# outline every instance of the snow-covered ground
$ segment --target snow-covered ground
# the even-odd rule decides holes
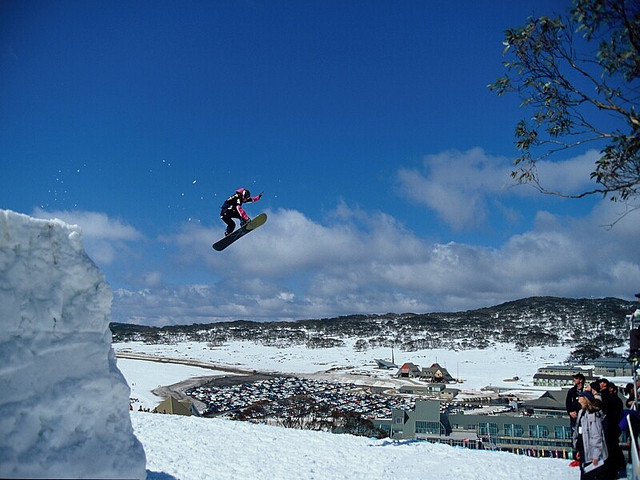
[[[475,451],[416,441],[397,442],[319,432],[303,431],[227,420],[163,415],[140,412],[135,408],[131,415],[135,433],[145,447],[149,480],[182,479],[280,479],[420,479],[530,479],[533,475],[545,479],[579,479],[579,470],[569,467],[567,460],[525,457],[503,452]],[[138,342],[113,344],[116,351],[203,362],[228,368],[322,376],[337,381],[377,384],[398,381],[392,378],[394,372],[376,369],[375,358],[390,358],[391,352],[385,349],[358,352],[352,348],[354,341],[347,340],[345,347],[312,350],[300,345],[281,349],[253,343],[235,341],[215,348],[202,343],[186,342],[171,345],[148,345]],[[424,367],[438,362],[463,382],[455,386],[469,393],[491,385],[539,395],[543,389],[533,386],[533,375],[540,366],[563,363],[570,351],[565,347],[534,348],[523,353],[508,345],[498,345],[485,350],[394,352],[396,364],[411,362]],[[120,358],[117,364],[131,385],[132,395],[146,408],[152,408],[162,400],[149,392],[161,385],[170,385],[192,377],[230,374],[205,368]],[[629,379],[615,379],[621,384]]]
[[[579,472],[564,460],[526,457],[503,452],[477,451],[413,441],[397,442],[345,435],[291,429],[236,421],[134,412],[131,416],[135,433],[145,447],[149,480],[168,480],[172,478],[183,480],[271,480],[303,480],[307,479],[338,480],[404,480],[435,479],[478,480],[482,479],[529,480],[533,478],[560,480],[578,480]]]
[[[523,457],[503,452],[475,451],[413,441],[398,442],[299,430],[218,419],[169,416],[138,412],[136,408],[131,414],[135,432],[145,448],[151,480],[158,480],[173,477],[183,480],[202,479],[384,479],[453,478],[457,480],[474,479],[529,479],[533,476],[544,479],[579,479],[579,470],[569,467],[566,460]],[[308,349],[303,346],[279,348],[248,342],[234,341],[218,347],[211,347],[204,343],[186,342],[170,345],[149,345],[139,342],[113,344],[116,352],[138,353],[160,357],[199,361],[222,367],[319,376],[345,382],[379,384],[399,381],[392,378],[395,371],[377,370],[374,358],[391,358],[390,349],[357,351],[352,347],[356,340],[345,340],[346,346],[327,349]],[[540,347],[521,352],[510,345],[498,345],[484,350],[451,351],[445,349],[410,352],[394,351],[395,363],[411,362],[426,367],[437,361],[463,382],[454,386],[466,392],[475,392],[486,386],[494,386],[539,395],[543,389],[533,386],[533,376],[540,366],[564,363],[571,349],[565,347]],[[131,386],[132,394],[146,408],[152,408],[162,400],[149,392],[161,385],[170,385],[192,377],[230,374],[205,368],[118,358],[118,365]],[[623,384],[631,379],[621,378],[613,381]]]
[[[134,432],[145,448],[149,480],[169,480],[173,478],[184,480],[206,479],[243,480],[365,479],[370,480],[381,479],[411,480],[425,478],[467,480],[491,479],[528,480],[534,476],[543,479],[576,480],[580,477],[577,469],[569,467],[566,460],[524,457],[504,452],[476,451],[413,441],[397,442],[344,435],[290,429],[228,420],[164,415],[140,412],[135,409],[131,413]],[[188,377],[217,374],[208,369],[136,360],[118,359],[118,365],[132,387],[132,396],[142,399],[154,397],[149,392],[161,383],[176,383]],[[184,348],[193,354],[194,348],[170,346],[174,353]]]
[[[229,372],[218,372],[203,368],[167,363],[150,362],[123,358],[118,358],[117,363],[118,367],[129,383],[131,390],[130,396],[133,400],[132,405],[136,410],[140,407],[147,409],[152,409],[164,399],[157,396],[151,392],[158,387],[172,385],[189,378],[205,376],[222,375],[229,375]]]

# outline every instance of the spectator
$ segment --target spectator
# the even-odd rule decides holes
[[[574,449],[578,452],[577,457],[580,462],[581,475],[580,476],[581,480],[608,480],[607,472],[603,467],[608,457],[608,452],[605,440],[602,422],[602,414],[596,402],[593,394],[589,391],[583,391],[578,394],[578,400],[581,408],[576,421],[576,428],[573,435],[573,441]]]
[[[604,378],[600,378],[597,380],[598,386],[598,391],[602,394],[606,395],[608,392],[609,383],[608,379]]]
[[[594,396],[596,402],[601,402],[602,398],[600,392],[600,384],[598,381],[594,381],[584,387],[584,391],[590,391]]]
[[[573,375],[574,385],[567,393],[565,404],[566,406],[566,410],[570,418],[570,423],[572,434],[575,435],[577,417],[579,412],[582,410],[578,400],[578,395],[583,391],[585,378],[582,373],[577,373]],[[569,464],[574,467],[579,466],[579,462],[576,457],[577,452],[574,447],[573,454],[573,461]]]
[[[617,393],[617,389],[615,385],[604,378],[598,380],[600,388],[603,418],[603,427],[605,439],[609,456],[605,464],[607,474],[607,478],[614,479],[618,477],[618,472],[625,469],[625,458],[619,443],[621,431],[619,425],[623,408],[623,404]]]

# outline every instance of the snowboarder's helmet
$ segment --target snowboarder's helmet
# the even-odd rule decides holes
[[[244,189],[241,194],[243,199],[246,200],[248,200],[250,197],[250,191],[246,189]]]

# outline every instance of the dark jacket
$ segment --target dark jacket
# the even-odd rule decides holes
[[[567,393],[565,404],[567,413],[575,412],[577,413],[581,411],[581,407],[578,401],[578,392],[583,390],[578,388],[575,384]],[[576,423],[576,419],[570,417],[570,423],[573,427]]]
[[[261,195],[246,198],[245,193],[245,188],[239,189],[225,201],[221,208],[221,217],[227,217],[240,218],[246,222],[249,218],[242,206],[243,203],[257,202],[260,199]]]

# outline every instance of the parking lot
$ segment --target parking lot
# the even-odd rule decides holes
[[[249,378],[236,376],[221,377],[206,385],[191,389],[185,392],[206,405],[203,416],[223,416],[245,420],[261,420],[313,414],[328,415],[334,412],[349,412],[358,414],[364,418],[385,418],[390,416],[392,408],[412,409],[415,401],[407,397],[373,394],[367,389],[355,385],[286,376],[255,375]]]

